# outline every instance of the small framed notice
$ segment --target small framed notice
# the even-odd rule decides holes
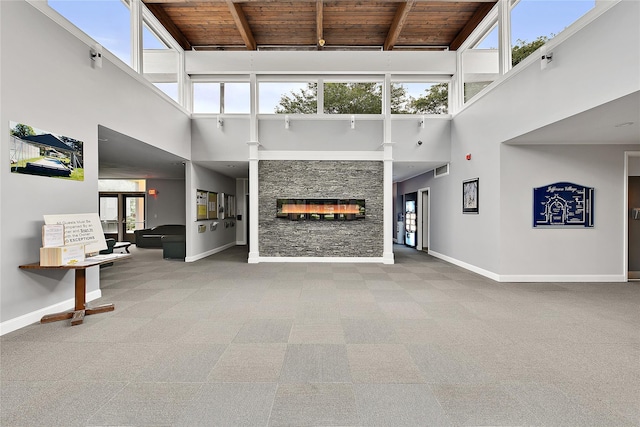
[[[64,229],[64,224],[50,224],[48,225],[43,225],[42,230],[42,247],[55,247],[64,246],[65,242]]]

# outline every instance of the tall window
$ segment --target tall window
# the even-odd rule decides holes
[[[394,82],[391,86],[391,114],[448,114],[448,102],[449,84],[446,82],[439,83],[433,82]]]
[[[467,102],[499,77],[498,25],[496,24],[473,44],[473,47],[465,50],[462,55],[464,74],[463,73],[464,89],[464,102]]]
[[[178,77],[179,55],[177,51],[169,46],[150,26],[145,19],[143,27],[143,69],[145,77],[166,94],[179,103],[178,82]]]
[[[250,114],[250,87],[248,82],[193,82],[193,113],[206,113],[219,114],[223,113],[232,114]]]
[[[75,0],[48,0],[49,6],[55,10],[124,62],[131,67],[131,31],[129,2],[125,0],[109,0],[97,1]]]
[[[323,112],[326,114],[382,114],[382,84],[377,82],[324,82],[324,97]]]
[[[224,113],[250,114],[250,84],[242,82],[240,83],[225,83],[221,85],[221,94],[224,98],[224,102],[222,104],[224,108]]]
[[[513,0],[511,14],[511,29],[512,61],[514,66],[532,53],[545,43],[581,17],[595,6],[595,0]]]
[[[259,113],[264,114],[276,113],[277,114],[313,114],[317,113],[317,83],[313,82],[260,82],[258,86],[259,102]]]
[[[216,114],[220,113],[220,83],[200,82],[193,82],[193,113],[209,113]]]

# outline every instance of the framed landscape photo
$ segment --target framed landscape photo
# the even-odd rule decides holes
[[[462,193],[463,199],[463,213],[474,214],[479,214],[479,178],[475,178],[469,180],[463,181],[463,189]]]

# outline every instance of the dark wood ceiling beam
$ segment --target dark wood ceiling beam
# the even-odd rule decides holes
[[[149,10],[158,20],[161,24],[171,35],[180,46],[186,51],[192,49],[190,42],[178,28],[160,5],[154,4],[146,4],[146,6]]]
[[[257,45],[251,29],[240,4],[235,3],[231,0],[225,0],[228,6],[236,25],[245,44],[248,50],[257,50]]]
[[[384,50],[392,50],[403,28],[415,0],[409,0],[401,3],[397,10],[390,28],[386,39],[384,45]]]
[[[205,0],[207,1],[199,0],[142,0],[146,4],[161,3],[159,4],[168,3],[184,4],[193,3],[226,3],[230,2],[235,3],[271,3],[278,2],[280,3],[284,0]],[[415,3],[431,3],[435,2],[442,3],[495,3],[497,0],[415,0]],[[318,0],[295,0],[296,3],[313,3]],[[332,0],[332,3],[344,3],[348,2],[353,3],[353,0]],[[292,0],[285,0],[290,1]]]
[[[495,1],[491,3],[485,3],[480,6],[476,12],[463,28],[456,36],[449,46],[449,49],[454,51],[458,49],[475,29],[489,12],[493,7],[496,2]]]
[[[324,41],[323,30],[324,26],[323,19],[323,0],[316,0],[316,42],[319,49],[321,49],[324,45]],[[319,40],[323,40],[322,44]]]

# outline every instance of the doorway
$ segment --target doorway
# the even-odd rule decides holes
[[[106,238],[112,238],[118,241],[124,241],[134,243],[135,239],[134,231],[145,228],[146,219],[145,216],[145,194],[138,192],[99,192],[99,206],[100,218],[104,233]]]
[[[628,179],[628,264],[628,279],[640,280],[640,176],[629,176]]]
[[[405,197],[405,245],[411,247],[416,247],[417,227],[417,193],[406,194]]]
[[[625,160],[625,182],[626,190],[625,194],[626,222],[625,262],[626,266],[625,271],[627,275],[627,280],[640,280],[640,152],[627,152]]]
[[[418,210],[419,216],[417,233],[418,239],[416,249],[428,252],[430,239],[430,188],[426,188],[418,190]]]

